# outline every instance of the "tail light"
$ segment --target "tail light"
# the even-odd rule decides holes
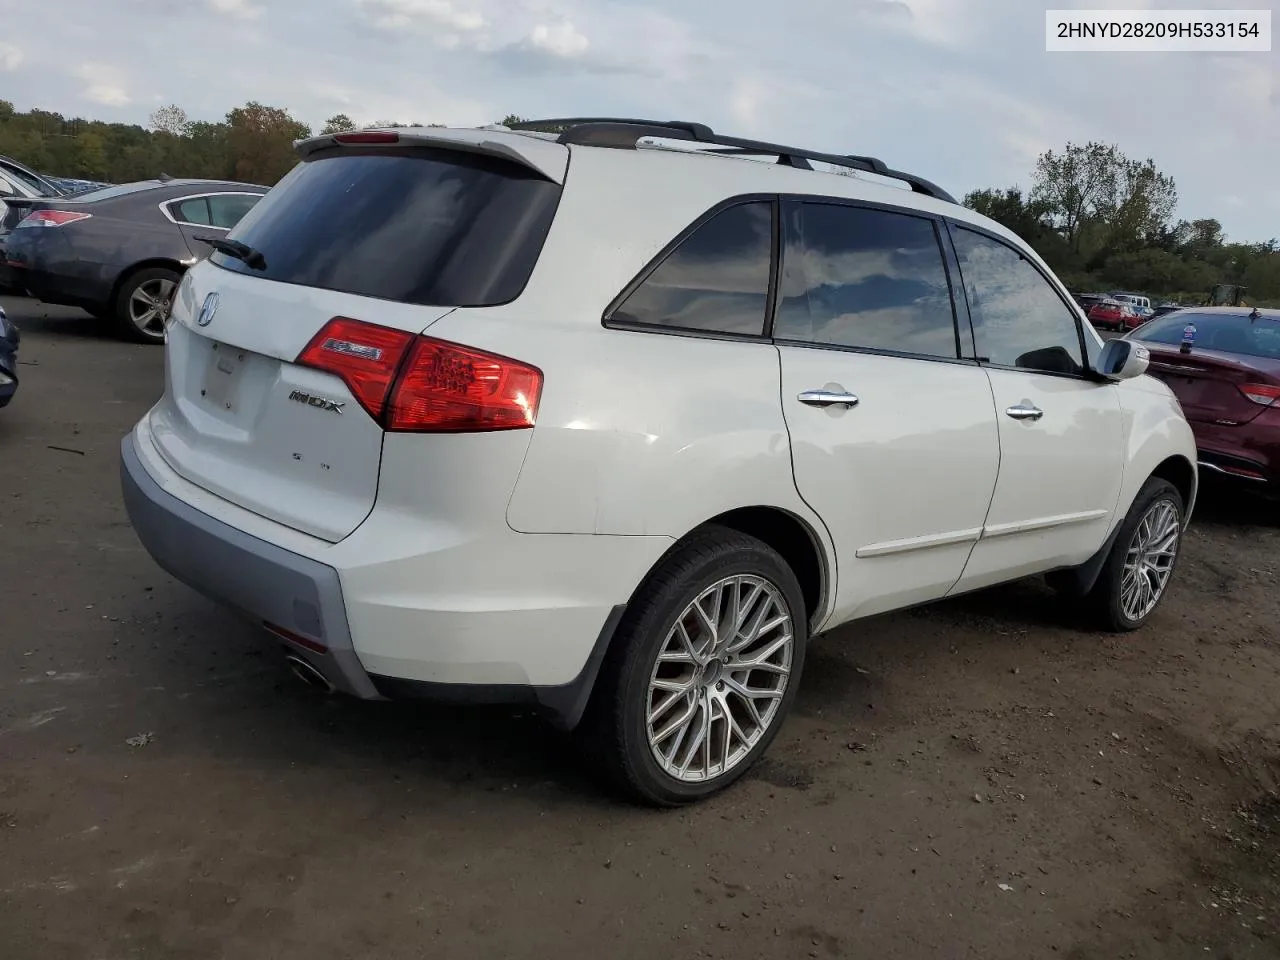
[[[460,345],[345,318],[334,318],[313,338],[297,359],[298,364],[335,374],[343,379],[361,406],[388,431],[439,432],[476,432],[526,428],[534,426],[543,379],[541,370],[515,360]]]
[[[1265,384],[1245,384],[1238,387],[1244,396],[1253,402],[1265,406],[1280,406],[1280,386]]]
[[[50,209],[39,209],[33,211],[20,220],[14,229],[37,227],[59,227],[91,218],[91,214],[82,212]]]

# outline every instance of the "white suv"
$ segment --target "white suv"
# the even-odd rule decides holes
[[[601,767],[638,798],[661,805],[693,801],[733,782],[766,750],[795,697],[809,637],[859,618],[1046,572],[1115,630],[1142,625],[1165,593],[1197,487],[1195,440],[1172,393],[1144,373],[1145,349],[1127,340],[1103,345],[1040,258],[1010,232],[956,203],[937,186],[874,161],[719,136],[700,124],[583,120],[525,129],[363,131],[301,141],[301,161],[181,283],[169,322],[165,394],[122,443],[123,492],[136,533],[161,566],[199,591],[247,614],[282,641],[295,671],[318,685],[366,698],[417,696],[534,704],[595,748]],[[850,169],[855,177],[814,170],[813,161]]]

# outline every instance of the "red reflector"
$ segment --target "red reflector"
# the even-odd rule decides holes
[[[27,214],[14,228],[49,227],[58,227],[90,218],[92,215],[88,213],[64,210],[40,209]]]
[[[381,421],[388,393],[404,355],[414,338],[412,334],[341,317],[334,317],[320,330],[298,357],[299,364],[332,373],[343,379],[355,398],[375,420]]]
[[[319,654],[328,654],[328,648],[323,644],[294,632],[265,621],[261,624],[268,632],[281,639],[294,643]]]
[[[1244,384],[1239,387],[1240,391],[1250,400],[1255,403],[1266,406],[1275,405],[1280,405],[1280,386],[1265,384]]]
[[[517,361],[454,344],[420,336],[415,342],[404,370],[397,381],[388,406],[387,425],[388,430],[450,432],[490,431],[533,427],[536,418],[543,378],[541,370]]]
[[[364,409],[388,431],[475,432],[526,428],[534,426],[544,376],[539,369],[512,359],[451,343],[337,316],[328,322],[300,354],[296,363],[340,376]]]
[[[375,144],[398,143],[399,139],[398,133],[389,131],[358,131],[346,133],[336,134],[333,138],[338,144]]]

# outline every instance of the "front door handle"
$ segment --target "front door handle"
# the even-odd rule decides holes
[[[812,406],[825,408],[830,406],[843,405],[850,408],[859,404],[859,398],[849,392],[820,389],[801,392],[798,397],[799,402]]]
[[[1006,415],[1014,419],[1019,420],[1038,421],[1043,415],[1043,411],[1029,402],[1024,402],[1009,407],[1005,410]]]

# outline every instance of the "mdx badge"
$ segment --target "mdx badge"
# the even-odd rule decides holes
[[[345,402],[307,393],[299,390],[292,390],[288,399],[324,410],[341,414]]]
[[[196,319],[197,325],[203,327],[208,326],[212,320],[218,308],[220,301],[220,295],[216,292],[210,292],[206,297]]]

